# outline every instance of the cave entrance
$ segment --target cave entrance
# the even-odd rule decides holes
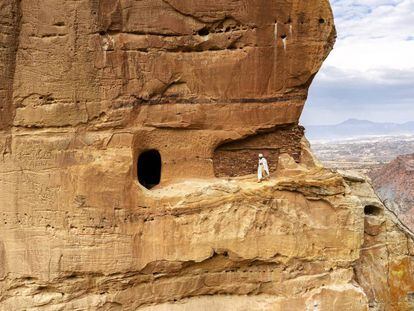
[[[365,215],[369,215],[376,216],[380,215],[382,211],[380,207],[375,206],[371,205],[368,205],[364,207],[364,211]]]
[[[143,152],[139,155],[137,166],[138,179],[139,183],[145,187],[145,188],[150,189],[154,187],[160,183],[161,175],[161,168],[162,164],[161,160],[161,156],[158,150],[153,149]]]

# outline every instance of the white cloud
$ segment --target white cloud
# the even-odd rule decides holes
[[[336,20],[338,35],[338,40],[333,52],[327,60],[326,65],[352,72],[365,72],[373,79],[381,77],[382,80],[387,77],[380,73],[390,69],[399,70],[414,69],[413,57],[414,53],[414,42],[413,38],[414,32],[414,0],[367,0],[363,1],[347,0],[339,0],[332,3]]]
[[[312,86],[309,99],[302,120],[306,123],[316,124],[322,110],[334,117],[336,109],[337,115],[333,119],[338,120],[355,116],[356,103],[359,111],[364,111],[366,118],[376,121],[403,121],[414,120],[414,94],[411,90],[414,85],[414,0],[335,0],[331,1],[333,7],[338,35],[337,43],[316,78]],[[375,103],[376,111],[369,112]],[[328,101],[333,110],[328,112],[329,108]]]

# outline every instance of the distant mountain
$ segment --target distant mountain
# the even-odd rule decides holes
[[[394,160],[376,171],[370,173],[373,185],[377,193],[384,202],[399,218],[412,231],[414,231],[414,154],[404,155],[398,157]]]
[[[393,135],[414,134],[414,121],[407,122],[402,124],[392,123],[379,123],[366,120],[350,119],[348,120],[336,125],[322,125],[306,126],[306,135],[309,140],[334,140],[368,136]]]

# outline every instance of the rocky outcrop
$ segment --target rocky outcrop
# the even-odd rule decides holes
[[[363,288],[369,302],[370,310],[412,310],[414,306],[414,235],[406,227],[378,198],[366,177],[357,173],[349,173],[343,175],[353,194],[358,197],[364,209],[364,242],[360,251],[360,257],[354,266],[355,279]]]
[[[66,145],[60,157],[69,159],[71,153],[76,164],[66,167],[65,172],[46,167],[40,172],[14,172],[12,168],[2,174],[4,184],[11,187],[19,186],[17,198],[7,197],[2,220],[2,264],[1,306],[6,310],[12,306],[74,309],[79,308],[138,309],[198,308],[202,310],[217,303],[224,310],[236,303],[242,311],[247,300],[252,310],[273,309],[303,310],[313,308],[328,310],[333,306],[346,307],[350,310],[366,310],[367,299],[362,289],[354,280],[353,263],[357,260],[364,239],[363,207],[355,197],[351,196],[341,176],[320,168],[309,169],[299,166],[287,155],[282,156],[278,177],[260,185],[253,180],[191,181],[149,191],[143,199],[137,191],[134,195],[125,195],[134,189],[125,189],[119,194],[119,188],[124,182],[129,167],[107,161],[110,154],[122,155],[122,148],[112,145],[125,139],[115,140],[97,155],[80,153]],[[16,184],[12,178],[17,175],[29,178]],[[71,185],[59,191],[61,184]],[[107,181],[103,175],[112,177]],[[55,146],[62,144],[56,140]]]
[[[38,173],[17,171],[21,182],[11,179],[17,175],[12,169],[2,173],[2,184],[11,189],[19,184],[18,197],[11,198],[2,193],[4,203],[2,224],[1,309],[16,308],[63,309],[188,310],[205,309],[215,305],[218,309],[251,310],[367,310],[369,304],[380,310],[410,310],[412,303],[413,242],[408,235],[392,220],[363,177],[337,174],[317,166],[305,151],[299,165],[287,154],[281,155],[279,168],[274,179],[258,184],[248,177],[230,180],[194,180],[148,191],[144,199],[138,194],[126,196],[132,189],[118,193],[128,171],[127,167],[107,163],[110,154],[121,154],[122,148],[113,144],[129,140],[117,138],[96,156],[92,152],[88,155],[67,147],[58,158],[73,159],[77,164],[66,167],[65,173],[48,167]],[[72,186],[59,190],[62,183]],[[112,179],[103,178],[104,173]]]
[[[328,1],[277,0],[193,1],[172,0],[104,1],[10,0],[1,5],[1,39],[1,68],[2,112],[0,142],[0,310],[230,310],[367,310],[370,304],[380,310],[412,308],[412,241],[387,215],[363,178],[342,175],[323,168],[313,157],[306,144],[302,142],[303,130],[297,123],[312,79],[332,46],[335,34]],[[251,176],[216,178],[214,174],[218,154],[229,146],[258,149],[271,147],[275,154],[271,179],[260,184]],[[159,185],[155,182],[150,170],[160,173]],[[374,258],[376,250],[388,257]],[[375,215],[364,216],[364,211],[373,210]]]
[[[2,72],[0,89],[7,93],[1,100],[2,118],[0,129],[14,130],[24,135],[33,131],[66,134],[72,131],[97,133],[112,132],[116,129],[131,133],[133,141],[130,146],[134,158],[147,149],[156,149],[161,153],[163,164],[162,185],[182,179],[215,177],[211,160],[215,149],[223,144],[259,133],[278,131],[279,126],[293,126],[297,124],[313,77],[332,48],[335,37],[332,14],[328,1],[268,0],[204,1],[161,0],[127,1],[112,0],[102,1],[83,0],[75,1],[44,0],[35,2],[26,0],[7,0],[1,7],[1,16],[6,16],[0,29],[6,48],[0,49]],[[300,138],[292,144],[291,149],[300,142]]]
[[[396,158],[396,159],[377,170],[370,173],[375,190],[390,210],[392,210],[403,223],[414,233],[414,154],[410,155],[403,155]]]

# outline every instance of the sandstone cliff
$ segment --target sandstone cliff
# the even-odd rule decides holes
[[[0,2],[0,310],[233,310],[369,310],[410,310],[413,305],[413,241],[390,216],[363,177],[341,175],[325,169],[315,161],[303,140],[303,130],[298,123],[310,83],[333,45],[335,33],[329,2],[322,0],[235,0],[231,1],[171,0],[63,0],[6,0]],[[246,172],[252,170],[258,150],[266,154],[273,168],[272,179],[259,185]]]
[[[398,157],[394,160],[381,168],[371,173],[370,175],[373,181],[373,186],[381,198],[385,203],[412,232],[414,232],[414,154],[406,154]]]
[[[27,189],[23,207],[12,212],[3,211],[2,228],[2,278],[0,290],[0,309],[71,310],[97,309],[108,310],[207,310],[213,307],[219,310],[369,310],[412,310],[414,283],[412,278],[414,247],[412,239],[386,211],[363,176],[334,173],[313,163],[306,148],[299,165],[287,154],[281,156],[277,177],[260,185],[249,178],[226,180],[194,180],[152,191],[146,198],[145,202],[127,209],[117,204],[115,193],[110,193],[110,183],[100,186],[101,181],[81,187],[86,191],[98,187],[96,196],[77,196],[71,201],[62,201],[47,190],[53,184],[48,171],[40,174],[46,180],[39,185],[35,196]],[[124,176],[120,175],[111,180],[112,186],[121,183]],[[98,203],[103,207],[105,202],[114,208],[93,208]],[[32,213],[24,207],[44,207]],[[46,200],[55,201],[54,205],[45,205]],[[83,169],[88,171],[89,162]]]
[[[114,131],[131,133],[129,145],[134,159],[145,149],[156,149],[162,154],[163,170],[161,183],[165,184],[180,178],[214,177],[214,169],[210,162],[215,149],[224,143],[237,140],[264,131],[271,132],[279,126],[294,126],[298,122],[311,81],[332,47],[335,35],[329,1],[268,0],[204,1],[161,0],[127,1],[112,0],[100,1],[85,0],[69,1],[43,0],[34,2],[27,0],[2,0],[1,46],[0,55],[1,73],[0,82],[2,118],[0,129],[11,130],[20,137],[28,132],[49,137],[54,133],[57,138],[76,132],[92,135],[119,135]],[[297,149],[300,137],[291,146],[273,146],[274,148]],[[277,161],[277,155],[270,151],[268,155]],[[257,142],[251,148],[262,148]]]

